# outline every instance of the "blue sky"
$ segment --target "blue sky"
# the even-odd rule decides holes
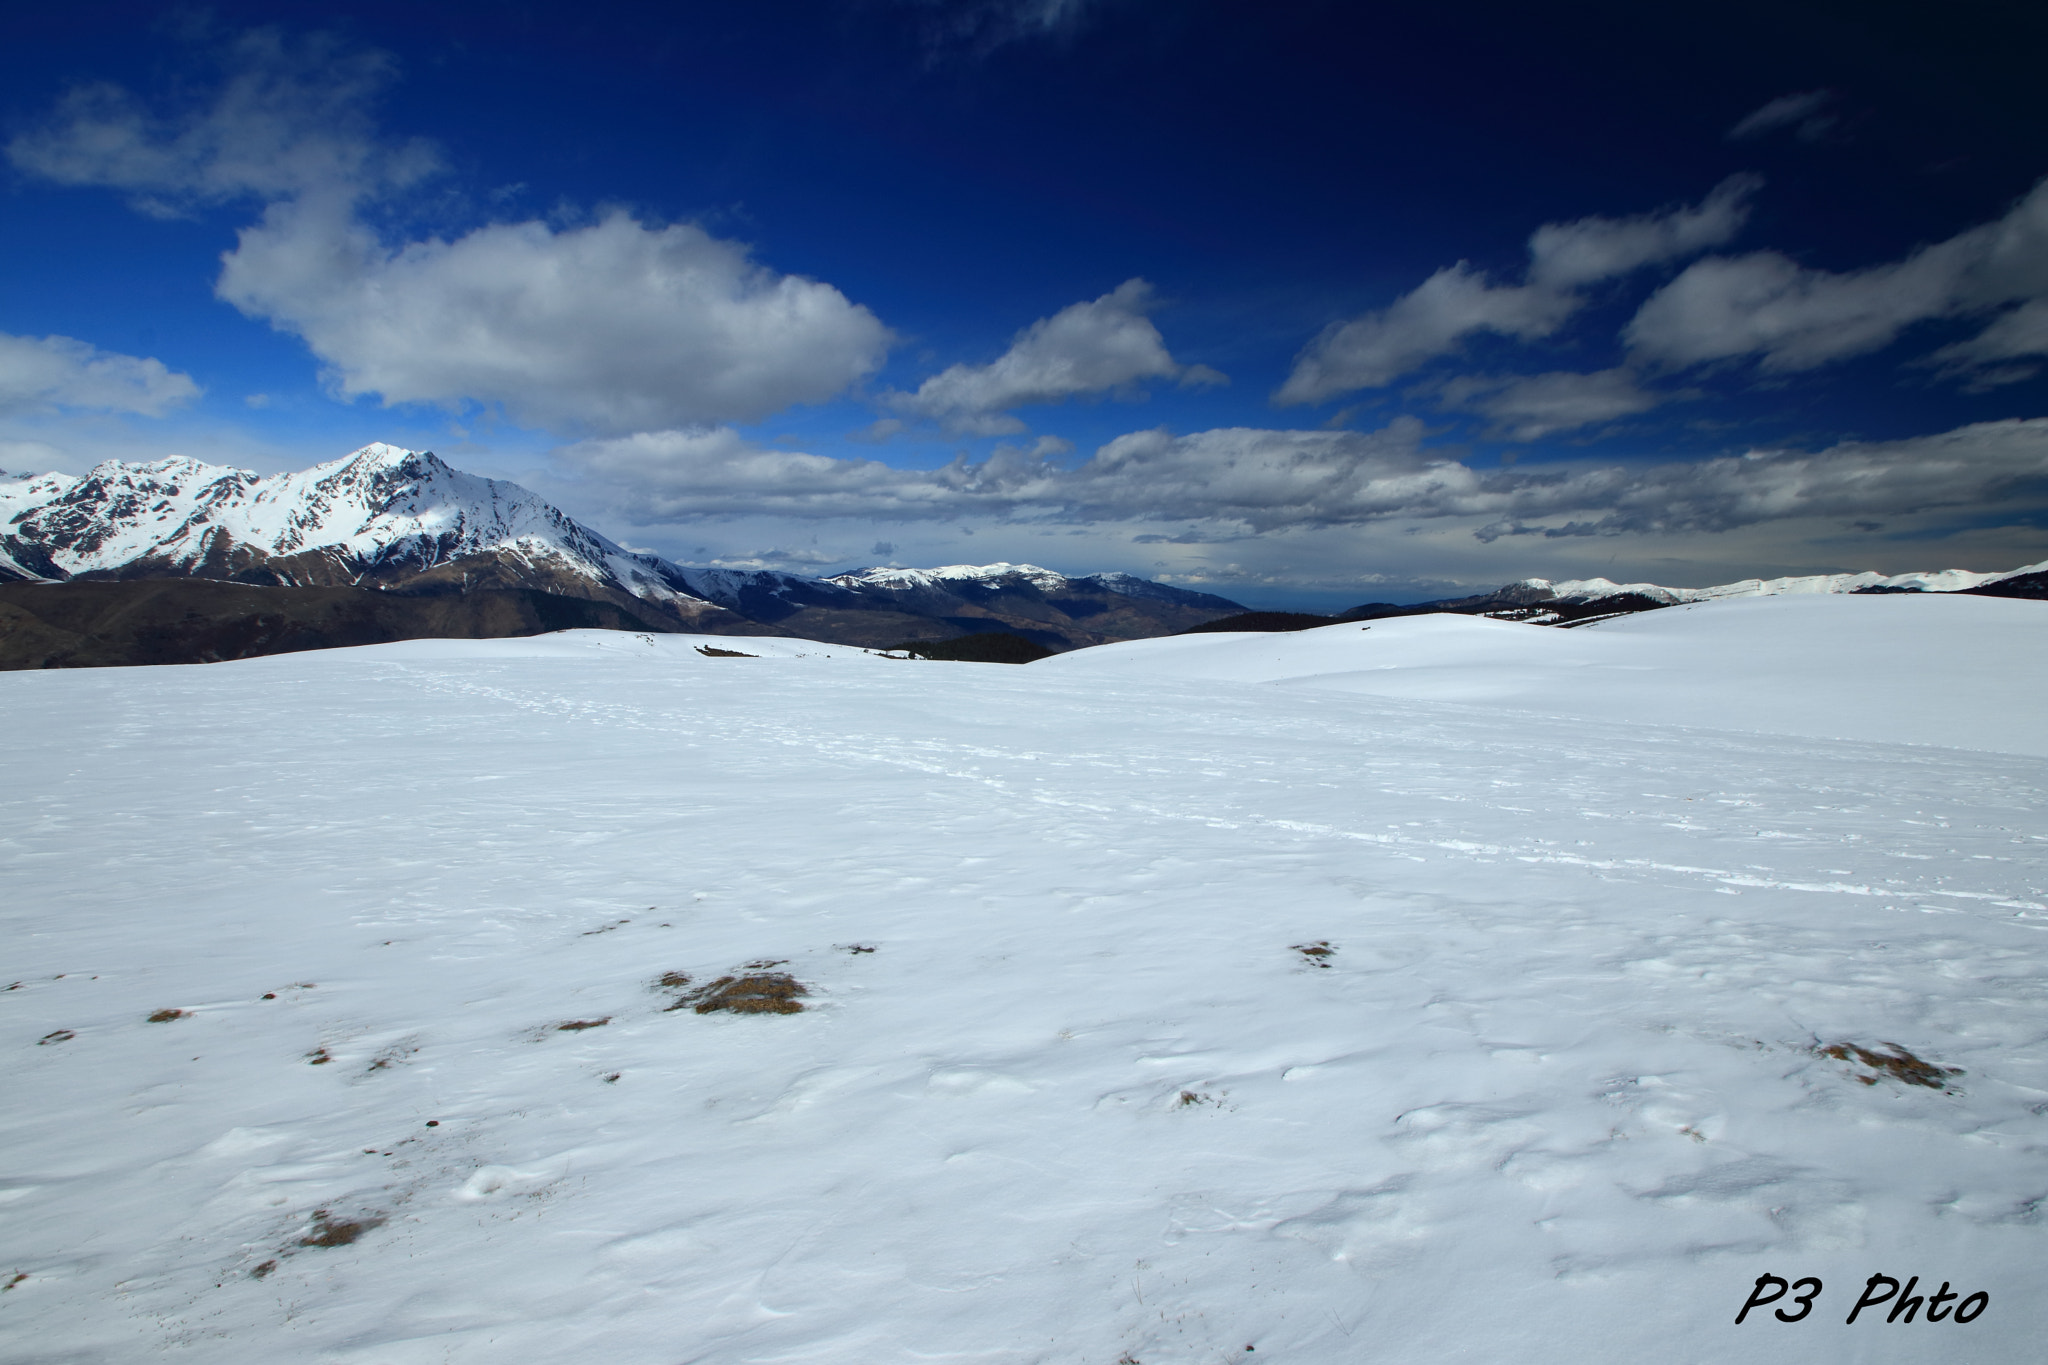
[[[2048,555],[2048,93],[2036,76],[2048,22],[2023,5],[1730,4],[1682,18],[1625,6],[1164,4],[1138,0],[816,0],[748,5],[91,5],[0,19],[6,198],[0,218],[0,467],[18,472],[180,454],[267,471],[305,466],[381,438],[528,484],[614,537],[688,561],[826,572],[859,564],[1026,560],[1074,573],[1117,568],[1282,606],[1413,598],[1535,574],[1700,583],[1793,571],[2013,567]]]

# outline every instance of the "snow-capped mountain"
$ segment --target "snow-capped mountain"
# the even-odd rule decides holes
[[[305,471],[268,476],[177,457],[141,464],[107,461],[84,475],[0,476],[0,581],[194,578],[281,587],[363,587],[426,595],[509,588],[613,602],[664,628],[797,635],[842,643],[884,645],[986,632],[1016,632],[1054,649],[1164,634],[1242,609],[1233,602],[1116,573],[1074,579],[1030,565],[949,566],[933,569],[867,569],[826,579],[772,572],[688,567],[622,547],[517,484],[466,474],[429,453],[375,444]]]
[[[985,566],[955,565],[926,569],[895,567],[871,567],[834,575],[828,580],[850,589],[871,588],[900,592],[932,590],[949,591],[962,587],[995,588],[1011,582],[1024,582],[1042,591],[1058,591],[1070,581],[1063,575],[1034,565],[999,562]]]
[[[1238,604],[1214,595],[1187,590],[1118,572],[1072,578],[1036,565],[1000,562],[988,565],[953,565],[927,569],[876,567],[851,571],[822,580],[853,590],[870,590],[906,594],[935,592],[950,594],[1003,592],[1026,586],[1048,596],[1104,593],[1140,600],[1170,603],[1199,610],[1242,610]]]
[[[283,586],[365,586],[457,591],[475,587],[543,587],[577,596],[625,595],[660,605],[688,622],[725,611],[689,588],[684,570],[655,556],[628,551],[518,485],[457,471],[434,455],[379,443],[307,470],[267,477],[178,457],[142,464],[106,461],[82,476],[52,474],[0,482],[0,574],[47,579],[198,577]]]

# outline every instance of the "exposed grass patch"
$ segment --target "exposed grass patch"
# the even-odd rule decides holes
[[[47,1045],[71,1040],[76,1036],[75,1031],[68,1029],[58,1029],[44,1036],[39,1040],[38,1045]]]
[[[1328,940],[1318,940],[1311,943],[1292,945],[1291,950],[1301,955],[1309,965],[1327,969],[1332,965],[1329,960],[1337,950]]]
[[[697,652],[704,656],[718,658],[754,658],[758,656],[739,651],[701,645],[697,647]]]
[[[686,973],[672,971],[664,974],[655,982],[656,987],[662,989],[680,989],[688,987],[693,979]]]
[[[326,1048],[322,1046],[307,1054],[307,1060],[310,1065],[321,1065],[326,1064],[334,1060]]]
[[[5,1292],[12,1289],[29,1278],[26,1272],[16,1271],[4,1284],[0,1284],[0,1292]]]
[[[611,1016],[607,1016],[592,1020],[577,1020],[563,1022],[555,1026],[556,1031],[581,1031],[606,1026],[611,1020]]]
[[[158,1023],[169,1022],[188,1017],[191,1012],[183,1009],[175,1008],[159,1009],[147,1016],[147,1022]]]
[[[388,1221],[382,1215],[368,1215],[353,1219],[335,1219],[325,1210],[316,1210],[313,1215],[313,1228],[297,1241],[298,1246],[331,1248],[353,1244],[366,1233]]]
[[[1965,1074],[1962,1069],[1944,1067],[1920,1058],[1896,1043],[1882,1042],[1878,1046],[1889,1051],[1881,1051],[1846,1042],[1815,1046],[1812,1051],[1819,1056],[1867,1069],[1867,1073],[1851,1073],[1862,1084],[1873,1086],[1885,1076],[1904,1084],[1946,1091],[1950,1089],[1950,1079]]]
[[[701,1014],[724,1012],[747,1014],[791,1014],[804,1011],[799,999],[808,995],[807,988],[787,974],[778,972],[749,972],[741,975],[723,976],[683,996],[669,1007],[670,1012],[688,1007]]]

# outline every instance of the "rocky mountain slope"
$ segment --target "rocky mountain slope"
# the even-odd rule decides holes
[[[682,570],[655,556],[635,553],[584,527],[522,487],[457,471],[432,454],[375,443],[346,457],[307,470],[267,477],[178,457],[142,464],[105,461],[83,476],[52,474],[0,483],[0,577],[53,580],[198,578],[287,587],[356,586],[423,594],[523,587],[627,605],[655,603],[682,624],[705,631],[732,625],[728,610],[692,591]]]
[[[827,578],[683,566],[620,546],[518,485],[457,471],[431,453],[375,444],[309,470],[267,477],[178,457],[142,464],[107,461],[84,475],[0,476],[0,584],[211,580],[271,589],[259,611],[247,594],[184,593],[171,619],[163,590],[99,591],[88,604],[21,597],[0,632],[19,636],[27,619],[97,623],[85,638],[57,650],[63,657],[118,662],[130,642],[152,661],[164,661],[173,621],[191,621],[193,659],[217,657],[216,641],[292,638],[318,648],[320,621],[356,621],[329,643],[362,643],[361,630],[434,631],[462,635],[563,616],[521,608],[406,610],[305,593],[346,589],[417,598],[497,592],[532,593],[605,604],[612,614],[567,611],[578,626],[613,621],[640,630],[791,636],[874,647],[1009,632],[1051,650],[1168,634],[1242,609],[1237,603],[1116,573],[1074,579],[1031,565],[951,566],[930,570],[871,568]],[[0,643],[0,666],[22,667],[58,648],[36,637],[19,650]],[[250,613],[273,621],[258,629]]]

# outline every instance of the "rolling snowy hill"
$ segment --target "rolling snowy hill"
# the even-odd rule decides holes
[[[603,1362],[610,1365],[953,1361],[1024,1365],[1682,1360],[1719,1365],[2038,1359],[2048,1171],[2048,786],[2036,714],[1944,738],[1919,728],[1930,704],[1963,714],[2036,685],[2032,604],[1841,596],[1706,604],[1569,633],[1484,621],[1402,621],[1255,643],[1298,652],[1253,660],[1229,637],[1108,647],[1020,668],[898,660],[790,639],[585,632],[518,640],[405,643],[190,668],[14,673],[0,678],[11,734],[1,842],[0,1358],[25,1361]],[[1969,1323],[1843,1319],[1877,1274],[1976,1299]],[[1824,1283],[1806,1321],[1735,1316],[1763,1274]],[[1806,728],[1792,692],[1843,703],[1827,739]],[[774,1011],[704,1010],[751,976]],[[1343,682],[1407,676],[1405,696]],[[1482,695],[1519,658],[1519,692]]]
[[[1804,594],[1700,602],[1559,631],[1473,616],[1439,614],[1330,625],[1293,633],[1211,633],[1118,644],[1051,658],[1031,666],[1078,678],[1254,683],[1506,708],[1592,719],[1994,749],[2048,756],[2048,707],[2041,700],[2041,679],[2048,676],[2048,610],[2037,603],[1948,594],[1859,596]]]

